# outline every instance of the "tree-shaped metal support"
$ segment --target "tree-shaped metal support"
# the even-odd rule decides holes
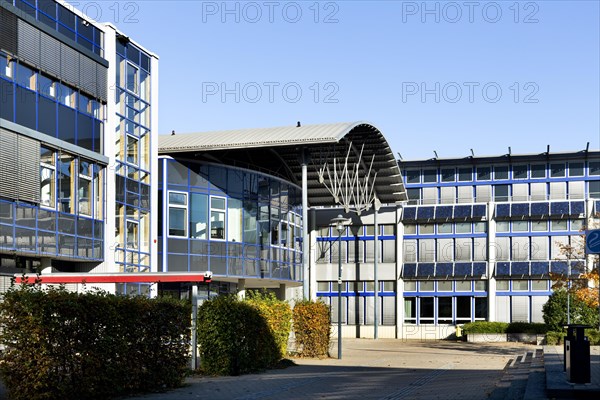
[[[364,145],[362,146],[355,163],[351,164],[352,142],[350,142],[344,159],[339,160],[334,155],[332,163],[327,158],[317,169],[319,182],[325,186],[334,199],[335,203],[343,207],[345,213],[354,212],[359,216],[364,212],[368,212],[373,206],[374,212],[374,334],[374,339],[378,339],[378,293],[379,285],[377,271],[379,252],[377,214],[381,204],[376,195],[375,186],[377,172],[373,170],[375,157],[373,153],[368,168],[363,161]]]

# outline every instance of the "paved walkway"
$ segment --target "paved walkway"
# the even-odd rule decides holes
[[[550,398],[600,398],[600,347],[592,347],[591,370],[592,384],[574,385],[566,382],[566,375],[562,370],[562,346],[537,346],[518,343],[473,343],[445,341],[406,341],[391,339],[344,339],[343,359],[294,359],[296,366],[236,377],[209,377],[197,376],[188,379],[184,387],[167,392],[132,397],[128,400],[239,399],[359,399],[363,400],[440,399],[537,400]],[[0,382],[0,400],[5,396]]]
[[[516,343],[482,344],[442,341],[408,341],[381,339],[377,341],[366,339],[344,339],[343,360],[331,359],[295,359],[297,366],[237,377],[196,377],[188,379],[186,387],[169,392],[136,397],[131,399],[140,400],[158,399],[171,400],[194,399],[355,399],[379,399],[383,400],[408,399],[486,399],[495,392],[512,360],[537,347]]]

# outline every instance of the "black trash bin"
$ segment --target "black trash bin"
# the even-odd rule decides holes
[[[590,344],[588,339],[584,334],[584,329],[592,327],[587,325],[571,324],[567,326],[567,335],[564,339],[564,358],[567,380],[572,383],[591,383],[590,358]]]

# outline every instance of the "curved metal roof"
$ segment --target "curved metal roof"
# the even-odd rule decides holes
[[[349,145],[353,146],[348,160],[350,164],[360,163],[362,177],[367,171],[374,155],[372,175],[377,172],[374,190],[382,204],[390,204],[406,200],[406,194],[397,161],[384,136],[374,125],[364,122],[343,123],[251,129],[168,135],[160,135],[158,154],[169,155],[176,159],[201,160],[263,171],[285,179],[301,186],[301,167],[303,159],[308,159],[308,194],[310,206],[336,206],[334,199],[318,178],[318,170],[327,161],[331,164],[334,158],[342,162],[348,153]],[[358,159],[362,149],[362,159]]]

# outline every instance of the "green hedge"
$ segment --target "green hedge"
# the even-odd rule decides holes
[[[239,300],[235,295],[219,296],[206,301],[198,309],[198,343],[200,347],[201,370],[205,373],[215,375],[237,375],[261,370],[275,365],[281,358],[281,350],[266,319],[256,307],[248,302]]]
[[[476,321],[477,322],[467,323],[463,326],[463,331],[465,334],[482,333],[514,333],[537,334],[545,334],[548,330],[547,324],[537,323],[516,322],[510,323],[500,322]]]
[[[320,301],[303,300],[296,303],[293,310],[293,325],[296,341],[297,355],[303,357],[323,357],[328,355],[330,339],[330,311],[328,306]]]
[[[551,345],[559,345],[563,343],[564,337],[566,334],[566,330],[561,330],[559,331],[551,331],[547,332],[546,337],[546,344]],[[589,341],[590,341],[590,345],[595,346],[600,345],[600,331],[597,329],[585,329],[585,336],[587,336]]]
[[[548,330],[548,326],[543,323],[536,323],[516,322],[508,324],[506,329],[506,333],[514,333],[537,334],[545,334]]]
[[[61,288],[41,289],[37,286],[24,285],[6,292],[0,306],[0,342],[5,348],[1,355],[0,371],[11,399],[103,399],[135,393],[180,386],[187,373],[189,350],[190,306],[186,303],[169,299],[154,299],[110,295],[104,292],[82,293],[69,292]]]
[[[291,328],[292,314],[292,310],[288,302],[277,299],[273,293],[264,293],[257,291],[248,291],[245,301],[260,312],[259,313],[264,317],[275,340],[278,346],[279,350],[278,358],[280,359],[286,356],[289,337]]]
[[[483,333],[505,333],[509,323],[499,322],[477,321],[475,322],[467,323],[463,325],[463,330],[464,334]]]

